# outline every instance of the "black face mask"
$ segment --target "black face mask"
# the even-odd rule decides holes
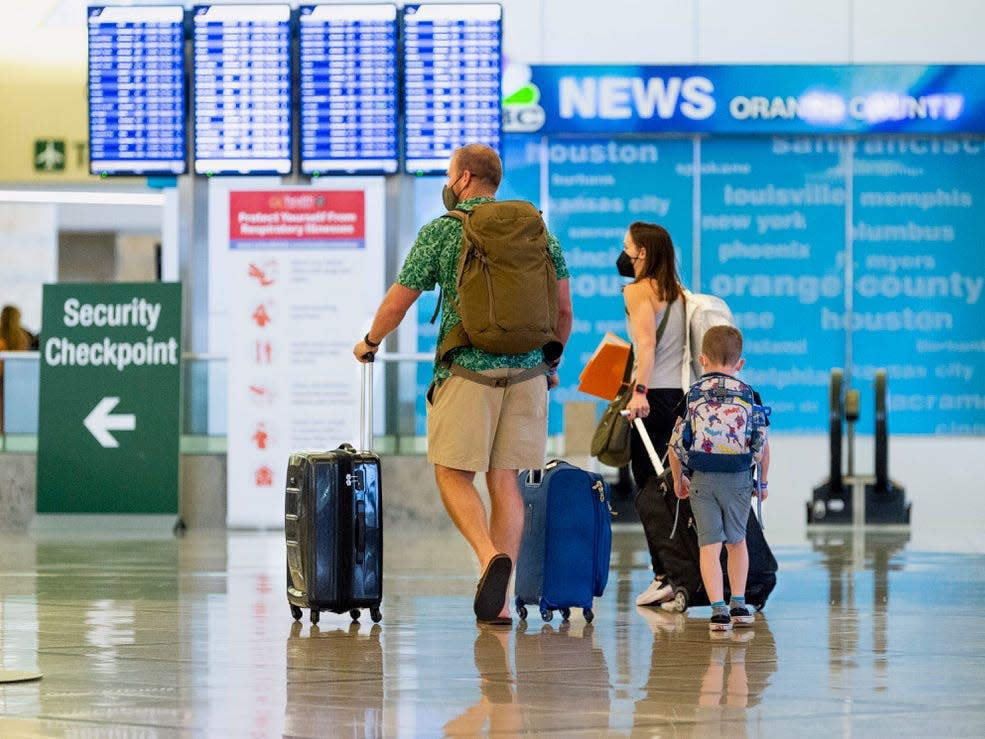
[[[621,251],[616,261],[616,268],[620,276],[631,278],[635,278],[634,261],[625,251]]]

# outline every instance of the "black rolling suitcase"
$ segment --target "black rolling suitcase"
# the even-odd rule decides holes
[[[287,596],[293,617],[300,621],[303,607],[310,609],[310,622],[318,623],[320,611],[349,612],[354,621],[360,617],[360,609],[368,608],[374,622],[381,621],[382,579],[382,493],[380,458],[370,451],[372,419],[372,362],[362,365],[360,436],[361,451],[348,444],[327,452],[299,452],[291,455],[288,463],[285,500],[285,531],[287,558]]]
[[[706,606],[710,603],[701,578],[697,532],[689,499],[676,499],[669,467],[661,473],[651,478],[638,494],[636,506],[648,541],[656,549],[666,575],[674,587],[673,609],[683,611],[690,606]],[[777,562],[765,538],[760,520],[751,505],[746,533],[749,564],[745,594],[746,603],[759,611],[763,608],[776,583]],[[636,424],[656,470],[662,469],[642,424]],[[724,596],[727,602],[731,594],[726,567],[727,553],[723,545],[721,561],[723,570]]]

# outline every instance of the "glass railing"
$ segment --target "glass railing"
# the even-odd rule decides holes
[[[35,451],[37,446],[37,434],[39,411],[39,353],[35,351],[22,351],[18,352],[0,352],[0,359],[3,363],[3,401],[2,405],[3,423],[0,438],[0,449],[8,451]]]
[[[226,360],[222,357],[184,355],[182,359],[182,426],[181,451],[185,453],[218,453],[226,450]],[[40,389],[40,354],[35,351],[22,352],[0,352],[0,360],[4,362],[3,383],[3,424],[0,436],[0,449],[7,451],[37,451]]]
[[[226,452],[227,416],[227,363],[223,356],[185,354],[182,358],[182,432],[180,450],[186,454],[212,454]],[[432,354],[382,354],[378,356],[377,371],[385,373],[386,397],[376,399],[377,411],[374,426],[373,450],[381,454],[422,455],[426,453],[426,438],[417,431],[425,427],[415,403],[405,401],[417,397],[416,367],[422,362],[430,364],[434,359]],[[4,361],[3,406],[3,431],[0,435],[0,450],[29,452],[37,450],[40,386],[40,357],[38,352],[0,352],[0,360]],[[561,443],[560,437],[548,440],[548,454],[552,455]]]

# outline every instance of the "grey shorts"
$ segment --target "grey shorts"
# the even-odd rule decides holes
[[[694,472],[691,477],[690,500],[697,530],[699,547],[724,542],[735,544],[745,539],[747,522],[752,498],[753,486],[752,469],[735,473],[710,473]]]
[[[537,376],[500,389],[453,375],[436,388],[427,409],[428,435],[428,458],[430,462],[454,469],[481,472],[493,469],[509,469],[540,468],[544,465],[547,434],[547,410],[548,392],[546,376]],[[494,369],[482,373],[494,377],[508,377],[527,371],[519,369]]]

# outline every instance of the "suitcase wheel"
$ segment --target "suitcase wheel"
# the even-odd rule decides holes
[[[302,619],[303,613],[301,608],[294,605],[290,605],[292,617],[297,621],[299,621]]]
[[[378,607],[374,607],[370,609],[371,621],[372,619],[373,623],[377,623],[381,621],[382,617],[382,613]]]
[[[525,620],[528,616],[528,612],[527,608],[523,605],[517,605],[517,611],[518,615],[521,620]]]
[[[552,621],[554,614],[552,610],[545,609],[541,609],[541,616],[543,621],[548,622]]]
[[[313,624],[318,624],[320,617],[320,611],[314,608],[310,610],[310,622]]]
[[[682,614],[687,609],[689,600],[687,590],[682,587],[678,587],[675,591],[673,602],[673,610]]]
[[[352,609],[348,612],[350,616],[353,621],[358,621],[360,617],[361,613],[359,609]]]
[[[560,608],[559,611],[562,617],[562,621],[568,621],[570,617],[570,608]]]
[[[591,623],[594,618],[594,614],[592,609],[583,609],[583,613],[586,623]]]

